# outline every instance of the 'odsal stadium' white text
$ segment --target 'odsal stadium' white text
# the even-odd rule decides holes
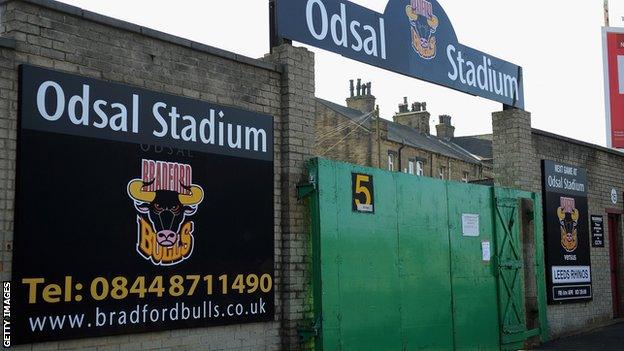
[[[52,80],[48,80],[40,84],[37,90],[37,109],[41,117],[50,122],[56,122],[65,116],[74,126],[94,127],[98,129],[108,129],[115,132],[130,132],[136,134],[140,133],[140,94],[132,94],[131,105],[127,106],[121,102],[109,101],[92,96],[92,90],[90,85],[82,84],[82,94],[68,97],[62,85]],[[151,106],[151,113],[158,127],[150,133],[157,138],[170,138],[187,142],[200,143],[232,149],[246,150],[254,152],[267,153],[267,132],[263,128],[241,125],[228,122],[224,111],[207,110],[205,116],[198,117],[179,111],[177,107],[158,100]]]

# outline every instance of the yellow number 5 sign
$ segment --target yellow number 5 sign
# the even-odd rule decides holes
[[[374,213],[374,199],[373,176],[364,174],[352,173],[352,208],[354,212]]]

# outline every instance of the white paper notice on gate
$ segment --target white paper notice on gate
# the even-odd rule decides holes
[[[552,284],[567,283],[587,283],[591,282],[590,266],[552,266]]]
[[[462,232],[463,236],[479,237],[479,214],[462,214]]]
[[[486,262],[489,262],[491,259],[491,249],[490,242],[488,241],[484,241],[481,243],[482,251],[482,260]]]

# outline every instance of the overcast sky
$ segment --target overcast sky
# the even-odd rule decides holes
[[[604,24],[603,0],[576,1],[564,0],[439,0],[449,17],[461,43],[519,65],[523,67],[526,109],[532,113],[533,127],[600,145],[606,145],[601,29]],[[213,1],[181,0],[174,1],[148,0],[62,0],[66,3],[251,57],[262,57],[269,49],[268,0]],[[437,123],[437,115],[451,114],[458,136],[491,133],[491,113],[502,108],[500,104],[454,91],[353,61],[332,53],[309,47],[316,55],[316,96],[343,104],[348,94],[348,79],[360,78],[372,82],[372,90],[381,108],[382,117],[390,119],[405,95],[411,101],[426,101],[432,116],[432,126]],[[624,0],[611,0],[611,25],[624,27]],[[382,12],[387,0],[355,0],[354,2]]]

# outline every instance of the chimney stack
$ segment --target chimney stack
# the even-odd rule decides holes
[[[399,113],[407,113],[408,111],[408,98],[406,97],[404,97],[403,103],[398,105],[399,111]]]
[[[436,125],[437,136],[440,138],[444,139],[449,140],[454,138],[454,135],[455,127],[451,125],[451,116],[447,115],[441,115],[439,116],[439,120],[440,124]]]
[[[426,102],[414,102],[411,106],[411,110],[409,109],[408,98],[404,97],[403,103],[399,105],[399,112],[394,115],[393,120],[397,123],[411,127],[425,134],[430,134],[430,114],[426,110]]]
[[[353,94],[353,80],[350,80],[350,97],[346,99],[347,106],[353,109],[358,110],[364,113],[369,113],[375,111],[376,102],[376,98],[372,94],[372,82],[362,83],[362,79],[358,78],[357,83],[355,87],[356,95]]]

